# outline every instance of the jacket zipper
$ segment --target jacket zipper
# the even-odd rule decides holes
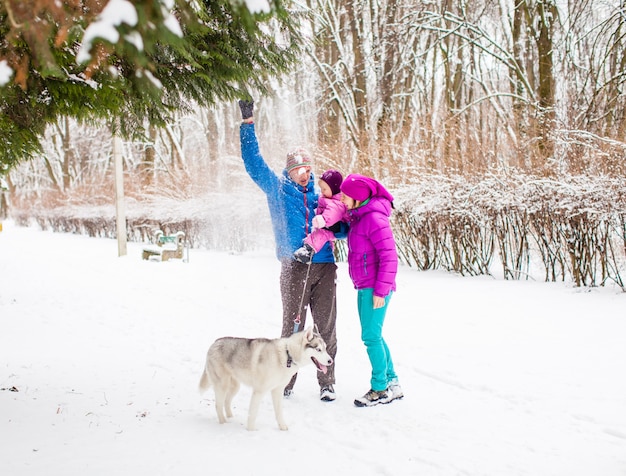
[[[307,197],[306,188],[305,189],[303,194],[303,198],[305,209],[305,236],[308,236],[309,232],[309,213]]]

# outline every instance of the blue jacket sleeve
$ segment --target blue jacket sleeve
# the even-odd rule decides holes
[[[247,172],[254,182],[268,195],[275,193],[279,186],[279,178],[261,156],[253,122],[252,124],[242,123],[240,127],[240,135],[241,153],[245,168]]]
[[[349,229],[349,224],[341,221],[336,223],[339,225],[339,230],[335,232],[334,233],[336,239],[346,239]]]

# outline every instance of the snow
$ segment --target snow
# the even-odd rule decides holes
[[[45,474],[70,476],[231,474],[235,475],[326,474],[451,476],[456,475],[624,476],[626,467],[626,295],[613,288],[580,289],[561,283],[503,281],[485,277],[464,278],[449,274],[400,268],[397,291],[391,302],[384,333],[392,352],[406,398],[374,408],[355,408],[351,401],[369,388],[369,370],[365,349],[360,341],[355,296],[344,262],[338,265],[338,312],[337,401],[320,403],[313,366],[301,370],[293,399],[283,401],[288,432],[278,430],[269,397],[263,399],[255,433],[244,429],[250,392],[244,387],[234,401],[234,418],[224,426],[217,423],[211,391],[198,395],[197,386],[207,348],[215,338],[226,335],[277,337],[281,328],[278,265],[271,250],[234,254],[191,249],[189,261],[154,262],[141,260],[142,243],[128,243],[128,256],[117,257],[117,241],[24,228],[5,221],[0,243],[0,474],[16,476]]]
[[[138,14],[134,5],[129,0],[109,0],[96,21],[92,23],[86,28],[82,43],[77,55],[76,59],[79,64],[88,62],[91,58],[91,51],[93,43],[97,38],[104,39],[113,44],[117,43],[119,39],[119,34],[117,27],[123,23],[125,23],[131,26],[136,26],[138,22]],[[161,0],[161,4],[164,20],[163,25],[175,35],[181,37],[183,36],[182,30],[178,21],[172,12],[174,5],[173,0]],[[136,47],[138,51],[143,51],[144,45],[143,39],[138,32],[133,32],[125,36],[126,41]]]
[[[173,7],[173,5],[167,7],[167,11],[164,12],[164,26],[169,30],[175,35],[181,38],[184,36],[182,29],[176,17],[172,14],[171,10]]]
[[[139,32],[135,31],[134,31],[125,36],[125,38],[126,42],[134,46],[137,50],[138,51],[143,51],[144,47],[143,38]]]
[[[251,13],[269,13],[271,10],[268,0],[245,0],[245,3],[248,9]]]
[[[157,88],[161,89],[163,85],[161,81],[157,78],[148,70],[138,70],[136,74],[139,77],[144,76]]]
[[[11,67],[8,65],[7,61],[3,59],[4,60],[0,60],[0,87],[5,85],[9,82],[12,75],[13,75],[13,71]]]
[[[113,44],[117,43],[119,39],[119,33],[116,27],[123,23],[133,26],[137,25],[138,19],[137,12],[134,5],[127,0],[109,0],[109,1],[99,16],[97,21],[90,24],[85,31],[82,44],[76,58],[78,63],[84,63],[90,60],[91,56],[90,52],[93,42],[97,38],[102,38]],[[138,42],[134,39],[133,43],[136,47]]]

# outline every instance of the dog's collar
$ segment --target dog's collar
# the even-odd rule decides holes
[[[288,350],[289,349],[286,349],[287,355],[287,367],[290,368],[293,362],[293,360]]]

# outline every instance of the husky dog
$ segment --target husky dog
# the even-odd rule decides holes
[[[207,354],[206,363],[199,385],[202,392],[213,386],[215,393],[215,405],[218,419],[221,424],[226,422],[226,417],[232,417],[231,403],[242,383],[251,387],[253,391],[250,403],[247,425],[247,430],[255,430],[255,423],[261,399],[265,393],[271,392],[276,419],[280,430],[288,430],[282,411],[283,390],[294,374],[303,366],[313,362],[319,371],[326,373],[333,360],[326,350],[326,344],[316,329],[311,327],[287,337],[277,339],[257,338],[224,337],[216,340],[210,347]]]

